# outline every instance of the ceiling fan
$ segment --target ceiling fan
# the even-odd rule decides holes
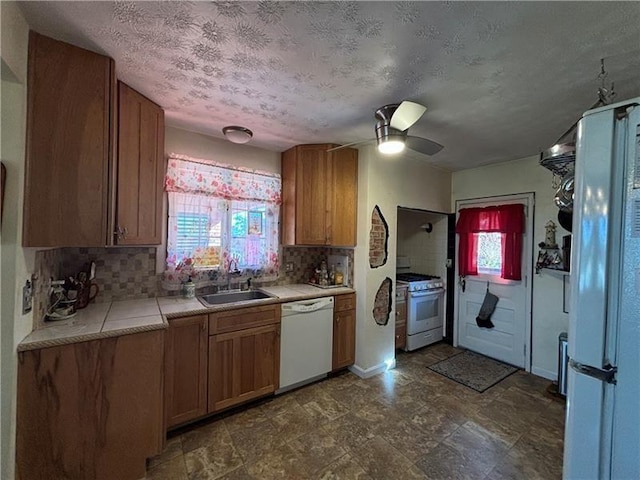
[[[375,127],[376,138],[379,151],[384,154],[400,153],[406,147],[423,154],[434,155],[445,147],[434,141],[425,138],[408,135],[408,129],[420,119],[426,110],[425,106],[406,100],[399,104],[391,104],[383,106],[376,110],[375,117],[377,121]],[[373,139],[356,142],[329,149],[328,151],[336,150],[373,141]]]

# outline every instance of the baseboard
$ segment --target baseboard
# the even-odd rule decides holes
[[[392,362],[388,365],[384,363],[365,369],[362,368],[355,364],[349,367],[350,371],[361,378],[369,378],[381,373],[389,369],[395,368],[396,364],[395,357]]]
[[[531,373],[538,376],[545,378],[549,380],[556,381],[557,379],[557,373],[548,370],[533,366],[531,370]]]

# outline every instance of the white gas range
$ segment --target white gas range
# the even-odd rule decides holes
[[[444,283],[440,277],[409,272],[400,272],[396,274],[397,284],[404,284],[408,285],[407,310],[407,338],[405,350],[411,351],[442,340],[443,336],[445,297]]]

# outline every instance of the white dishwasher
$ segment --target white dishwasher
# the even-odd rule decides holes
[[[332,369],[332,346],[334,297],[323,297],[314,299],[281,304],[280,374],[280,387],[275,393],[280,393],[297,387],[325,376]]]

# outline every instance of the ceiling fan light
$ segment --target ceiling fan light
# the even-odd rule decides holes
[[[244,144],[250,141],[253,135],[252,131],[244,127],[238,126],[227,126],[222,129],[224,135],[226,139],[233,143],[240,144]]]
[[[400,140],[388,140],[378,143],[378,151],[383,154],[395,154],[399,153],[403,151],[405,147],[404,141]]]

